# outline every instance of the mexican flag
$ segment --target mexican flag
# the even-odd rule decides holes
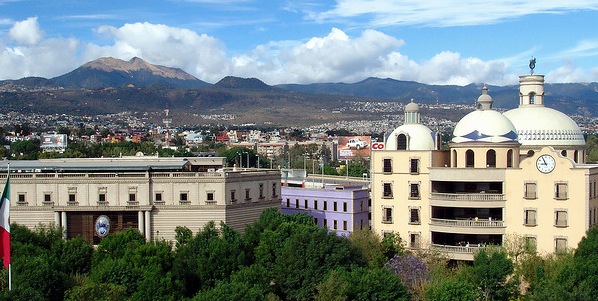
[[[9,178],[7,178],[0,202],[0,257],[2,258],[5,269],[9,266],[10,262],[10,227],[9,223],[10,207],[10,203],[9,199],[10,195],[10,189]]]

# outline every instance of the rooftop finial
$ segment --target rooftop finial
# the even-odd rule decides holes
[[[536,58],[532,57],[532,58],[529,63],[530,70],[530,74],[533,75],[536,62]]]

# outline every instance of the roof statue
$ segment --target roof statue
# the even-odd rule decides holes
[[[533,75],[535,67],[536,62],[536,58],[532,57],[532,58],[529,63],[530,70],[530,74]]]

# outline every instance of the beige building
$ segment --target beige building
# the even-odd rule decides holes
[[[457,260],[472,260],[475,249],[490,244],[502,244],[509,235],[524,238],[525,246],[534,248],[541,253],[557,252],[576,247],[589,228],[596,223],[598,164],[585,164],[585,142],[582,132],[573,120],[561,112],[544,106],[544,77],[540,75],[520,76],[520,97],[519,107],[502,114],[492,109],[492,100],[485,86],[477,102],[477,109],[463,117],[454,129],[453,138],[447,150],[440,150],[438,135],[420,123],[419,108],[413,101],[405,107],[405,124],[394,130],[386,140],[382,150],[372,151],[372,226],[378,233],[398,232],[410,248],[434,248]]]
[[[257,220],[264,209],[272,207],[280,208],[280,174],[279,170],[225,168],[225,158],[212,157],[202,158],[164,158],[139,156],[123,158],[59,159],[27,161],[4,161],[0,162],[0,178],[6,179],[8,164],[10,162],[11,192],[11,222],[25,225],[32,228],[40,224],[59,225],[63,228],[65,237],[69,238],[80,235],[96,245],[104,235],[127,228],[137,228],[148,240],[159,239],[174,240],[176,226],[186,226],[195,233],[209,221],[222,222],[242,232],[247,224]]]

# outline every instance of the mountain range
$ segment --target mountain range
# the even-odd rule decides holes
[[[94,114],[115,113],[119,111],[161,111],[166,105],[174,112],[187,115],[192,123],[198,115],[215,114],[234,114],[243,117],[249,121],[267,119],[272,121],[317,122],[341,117],[332,115],[330,111],[343,110],[343,119],[360,119],[362,115],[344,110],[345,104],[350,101],[385,101],[405,103],[412,99],[419,103],[456,103],[472,105],[481,93],[482,84],[472,84],[465,86],[433,85],[391,79],[371,78],[355,83],[329,83],[268,85],[255,78],[243,78],[228,76],[214,84],[207,83],[177,68],[154,65],[136,57],[128,61],[106,57],[89,62],[70,72],[54,78],[29,77],[16,80],[0,80],[0,112],[10,111],[31,112],[49,114],[69,112],[73,114]],[[571,115],[578,114],[589,116],[598,116],[595,103],[598,98],[598,83],[570,83],[566,84],[545,84],[545,104]],[[496,108],[510,109],[518,105],[518,85],[506,86],[488,86]]]

